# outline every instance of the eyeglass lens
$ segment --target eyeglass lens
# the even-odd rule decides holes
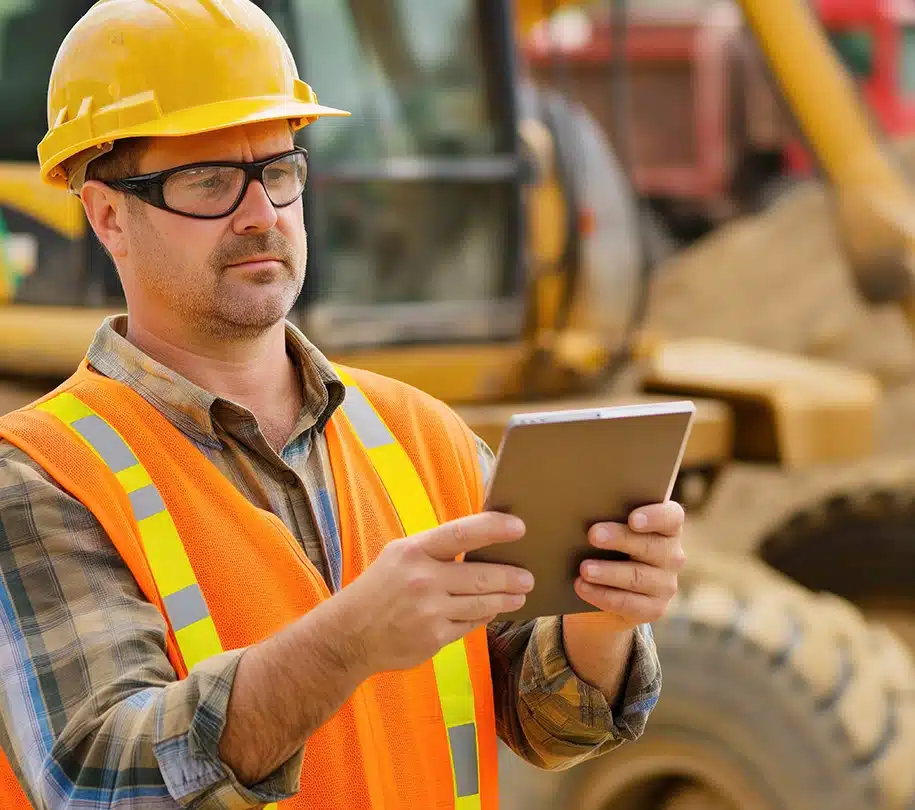
[[[238,199],[245,182],[245,172],[242,168],[219,166],[203,166],[179,172],[170,176],[163,185],[164,200],[167,206],[177,211],[204,216],[217,216],[229,210]],[[293,202],[304,190],[307,171],[307,164],[304,153],[295,153],[278,159],[265,167],[263,173],[263,183],[268,196],[275,206],[282,206]]]

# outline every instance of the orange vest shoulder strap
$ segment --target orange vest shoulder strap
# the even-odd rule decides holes
[[[483,485],[473,433],[449,406],[421,390],[402,382],[365,370],[335,364],[336,370],[347,387],[347,397],[343,410],[354,409],[363,414],[368,408],[361,393],[368,399],[382,420],[375,443],[381,445],[387,440],[383,432],[389,430],[405,451],[420,477],[431,502],[441,509],[440,523],[480,510],[483,499]],[[371,451],[372,437],[362,440]],[[440,471],[448,471],[449,476],[443,477]]]
[[[85,359],[76,372],[60,386],[34,402],[0,418],[0,437],[21,449],[43,468],[60,486],[92,512],[121,557],[129,567],[142,593],[163,615],[167,615],[167,593],[163,593],[144,546],[144,526],[159,529],[157,536],[174,537],[174,545],[181,546],[173,527],[163,526],[163,516],[170,521],[160,497],[148,473],[128,443],[116,429],[77,395],[89,393],[124,412],[130,412],[130,403],[139,396],[121,383],[90,372]],[[178,672],[183,674],[194,661],[184,661],[178,639],[171,628],[166,637],[166,653]],[[216,637],[212,627],[207,639]],[[211,642],[210,652],[218,651]]]
[[[0,417],[0,437],[23,450],[46,471],[53,471],[52,476],[62,488],[101,518],[103,528],[115,544],[120,555],[126,559],[143,556],[139,548],[129,538],[136,538],[132,526],[132,509],[127,495],[109,466],[84,442],[74,442],[72,431],[66,424],[45,408],[47,403],[74,398],[70,392],[85,380],[86,366],[84,361],[77,372],[59,386],[34,402]],[[140,567],[137,581],[144,595],[160,607],[156,585],[149,567],[145,565]]]

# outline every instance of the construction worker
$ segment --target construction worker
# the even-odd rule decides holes
[[[73,28],[61,46],[50,78],[47,134],[38,149],[43,179],[80,195],[89,223],[117,266],[127,298],[127,315],[105,320],[74,376],[44,398],[0,420],[0,800],[2,808],[249,808],[495,808],[497,801],[497,739],[540,768],[566,767],[640,736],[660,691],[660,670],[648,623],[659,618],[677,589],[683,511],[673,502],[633,512],[628,525],[599,524],[588,535],[595,546],[628,552],[629,562],[585,562],[576,588],[601,612],[518,623],[496,622],[494,616],[522,604],[532,578],[517,568],[457,561],[463,552],[523,536],[518,519],[481,511],[481,495],[493,455],[444,404],[402,383],[360,370],[333,366],[285,319],[303,283],[306,254],[302,201],[308,159],[294,144],[293,130],[341,111],[319,106],[272,21],[248,0],[100,0]]]

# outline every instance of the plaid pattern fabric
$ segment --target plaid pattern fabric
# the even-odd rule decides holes
[[[257,786],[243,787],[218,757],[218,745],[240,651],[230,651],[203,662],[185,679],[178,682],[165,653],[166,626],[160,614],[146,600],[94,516],[83,505],[57,487],[37,464],[17,449],[0,442],[0,741],[37,809],[77,805],[85,810],[194,807],[200,810],[233,810],[281,800],[298,791],[302,751]],[[96,369],[127,384],[151,402],[190,439],[249,500],[281,517],[333,590],[338,589],[341,564],[332,479],[322,429],[345,393],[330,364],[294,327],[288,330],[288,346],[299,365],[307,405],[286,447],[278,455],[265,440],[253,415],[241,406],[213,396],[144,355],[124,338],[123,317],[103,323],[90,349],[89,360]],[[623,701],[616,708],[574,675],[563,652],[560,618],[527,623],[496,623],[488,629],[500,737],[519,755],[540,767],[557,768],[597,755],[639,735],[660,691],[660,670],[649,627],[639,627]],[[493,465],[492,452],[478,441],[480,462],[486,476]]]

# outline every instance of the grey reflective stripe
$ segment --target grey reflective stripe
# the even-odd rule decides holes
[[[458,798],[476,794],[479,790],[476,730],[475,724],[470,723],[448,728],[449,739],[455,771],[456,791]]]
[[[153,484],[150,484],[127,494],[130,500],[133,508],[135,519],[138,522],[146,518],[165,511],[166,507],[157,489]]]
[[[201,591],[199,585],[195,583],[184,588],[168,596],[164,597],[163,601],[172,627],[176,632],[208,616],[209,612]]]
[[[87,441],[115,474],[136,464],[137,460],[131,449],[109,425],[97,415],[91,415],[75,420],[70,426]]]
[[[393,443],[395,439],[365,397],[361,390],[353,386],[347,386],[343,409],[363,445],[368,449],[371,449]]]

